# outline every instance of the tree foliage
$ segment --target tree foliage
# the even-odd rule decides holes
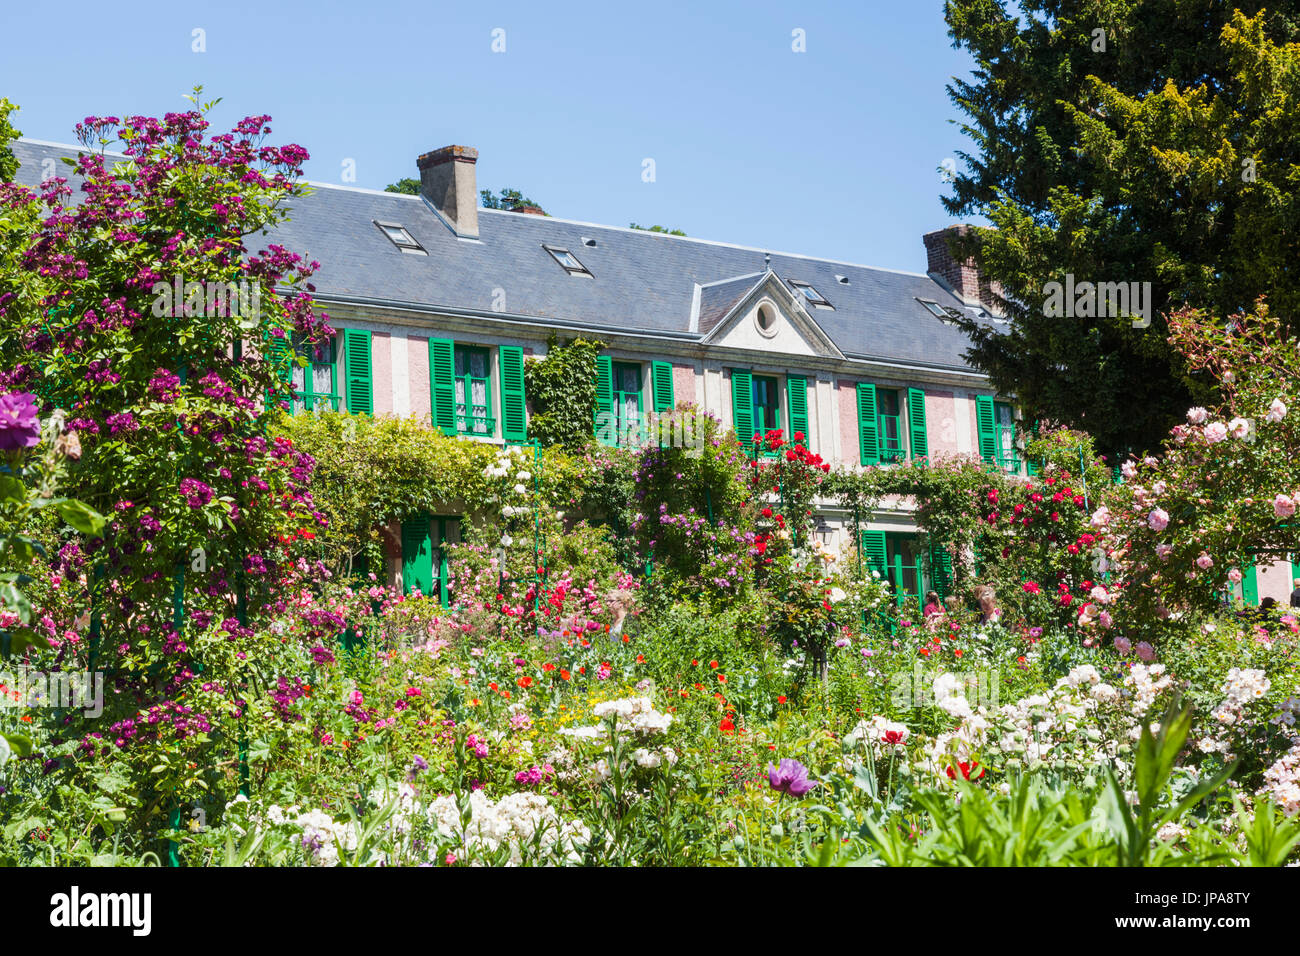
[[[985,276],[1002,284],[1012,325],[1007,335],[966,322],[975,344],[970,355],[1003,392],[1014,393],[1036,417],[1088,430],[1106,453],[1153,448],[1194,397],[1204,402],[1213,384],[1193,377],[1167,343],[1165,313],[1186,303],[1227,316],[1266,293],[1284,319],[1300,304],[1300,285],[1286,263],[1294,259],[1298,234],[1294,209],[1297,133],[1289,118],[1300,75],[1296,4],[1194,0],[1134,0],[1100,4],[1087,0],[1028,0],[1014,16],[1005,0],[949,0],[945,11],[952,39],[976,59],[973,79],[952,81],[949,96],[967,118],[961,128],[975,143],[944,204],[952,215],[985,215],[995,228],[976,230],[958,244],[958,254],[974,254]],[[1129,317],[1050,317],[1044,314],[1044,285],[1070,275],[1078,282],[1152,282],[1151,327],[1135,329]]]

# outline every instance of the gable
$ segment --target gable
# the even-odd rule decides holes
[[[756,279],[749,278],[750,290],[738,297],[727,313],[719,318],[705,336],[705,342],[724,347],[797,356],[843,357],[841,353],[813,318],[791,294],[786,286],[773,273],[769,272]]]

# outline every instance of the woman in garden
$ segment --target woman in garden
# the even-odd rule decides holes
[[[1002,611],[996,607],[996,595],[994,589],[987,585],[982,585],[976,589],[975,595],[980,607],[982,624],[996,623],[1002,615]]]
[[[944,617],[944,608],[936,591],[931,590],[926,594],[923,610],[923,621],[928,630],[938,629],[942,624]]]

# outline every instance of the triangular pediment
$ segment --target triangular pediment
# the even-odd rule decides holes
[[[807,309],[775,273],[767,272],[734,277],[699,286],[696,293],[692,326],[703,335],[703,342],[716,346],[784,354],[843,358],[842,354]]]

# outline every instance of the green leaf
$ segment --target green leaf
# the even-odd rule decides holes
[[[62,499],[53,504],[55,509],[67,524],[82,533],[92,536],[101,536],[106,523],[105,518],[87,505],[74,499]]]

